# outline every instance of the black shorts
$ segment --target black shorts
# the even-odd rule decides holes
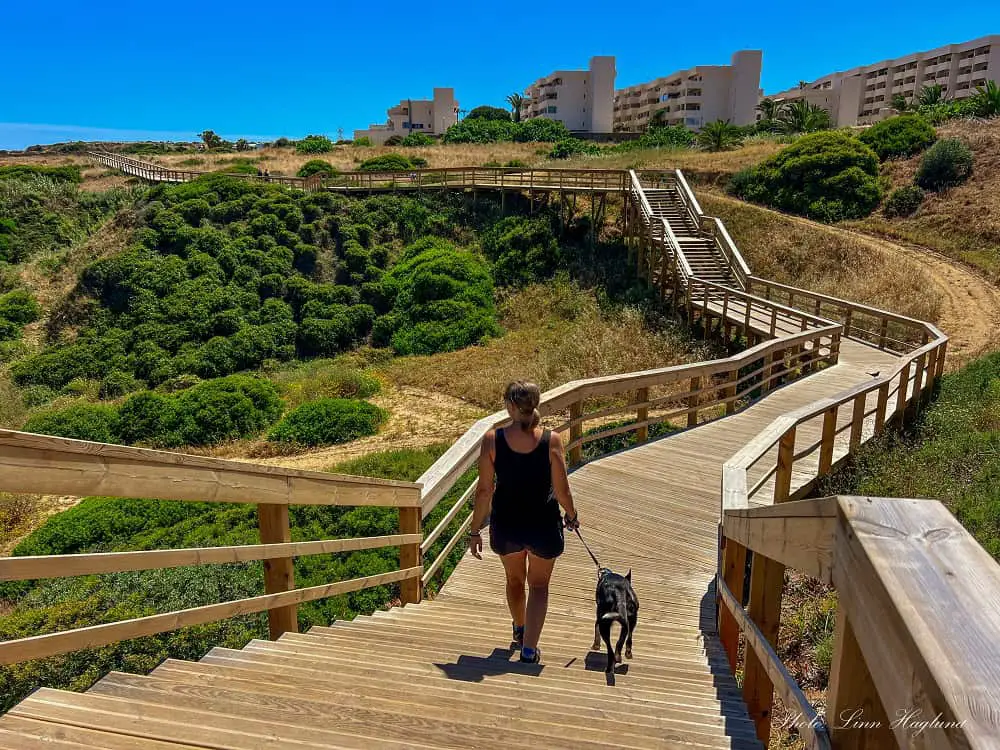
[[[490,521],[490,547],[494,553],[502,556],[527,550],[539,558],[554,559],[560,556],[564,550],[563,522],[557,514],[554,520],[548,519],[543,521],[526,524],[520,521],[512,522],[497,518],[496,514],[492,514]]]

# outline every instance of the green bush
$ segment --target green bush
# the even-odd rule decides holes
[[[740,198],[821,221],[831,222],[851,218],[861,218],[870,214],[879,203],[881,195],[878,157],[869,147],[846,133],[838,131],[825,131],[806,135],[760,164],[742,171],[733,177],[728,189]]]
[[[402,145],[404,139],[402,135],[397,134],[392,136],[391,136],[382,144],[389,147],[393,147]]]
[[[860,140],[872,148],[881,160],[911,156],[929,147],[936,139],[935,131],[928,121],[919,115],[910,114],[889,118],[873,125],[858,136]]]
[[[130,373],[119,371],[115,371],[110,373],[101,380],[99,391],[99,398],[107,400],[116,399],[141,388],[141,383],[134,378]]]
[[[373,144],[370,138],[366,136],[355,139],[351,142],[353,146],[362,147],[371,147]]]
[[[944,139],[934,144],[923,156],[915,180],[920,187],[929,190],[938,191],[959,185],[971,175],[973,167],[973,155],[968,146],[958,139]]]
[[[26,432],[108,443],[118,442],[119,424],[118,410],[113,406],[85,403],[72,405],[62,409],[48,411],[34,415],[23,425],[22,430]]]
[[[499,221],[481,235],[482,251],[492,261],[494,281],[501,285],[522,285],[549,278],[555,273],[560,259],[558,244],[547,219],[529,219],[513,216]]]
[[[427,238],[408,247],[397,264],[386,276],[386,283],[395,291],[393,311],[375,321],[373,336],[375,343],[390,344],[398,354],[426,354],[460,349],[500,334],[493,298],[493,284],[489,270],[482,258],[457,248],[446,240]]]
[[[321,159],[311,159],[304,164],[297,172],[297,176],[303,178],[318,174],[324,176],[334,176],[338,174],[338,170],[333,165],[326,161]]]
[[[408,171],[414,169],[414,165],[410,159],[403,155],[394,153],[390,153],[379,156],[370,158],[362,162],[358,169],[359,171],[372,172],[397,172]]]
[[[512,139],[517,142],[557,142],[571,137],[570,132],[561,121],[542,118],[532,118],[516,124]]]
[[[511,114],[505,109],[499,108],[487,105],[482,105],[474,108],[467,114],[466,119],[481,119],[497,121],[511,121]]]
[[[82,183],[81,167],[74,165],[55,166],[33,165],[9,165],[0,167],[0,180],[19,180],[32,177],[44,177],[56,182]]]
[[[305,154],[322,153],[326,153],[334,150],[335,146],[334,142],[325,136],[317,135],[309,135],[303,139],[296,141],[295,146],[296,152]]]
[[[886,199],[883,211],[887,217],[903,217],[912,215],[920,206],[924,198],[924,191],[916,185],[908,185],[892,191]]]
[[[413,131],[401,140],[401,145],[405,147],[420,147],[432,145],[434,143],[434,139],[422,132],[418,131]]]
[[[449,127],[442,137],[442,143],[490,143],[506,141],[512,141],[517,126],[509,121],[466,118]]]
[[[575,138],[567,138],[556,142],[546,157],[553,159],[564,159],[576,155],[586,154],[587,155],[596,155],[601,153],[601,149],[598,145],[591,142]]]
[[[24,325],[35,321],[41,317],[41,309],[37,302],[27,290],[18,289],[0,295],[0,341],[20,338]]]
[[[652,127],[636,139],[622,142],[610,148],[611,152],[620,153],[639,149],[662,148],[689,148],[694,145],[696,137],[694,133],[683,126],[660,126]]]
[[[313,446],[342,443],[375,434],[387,416],[386,412],[367,402],[349,399],[329,398],[302,404],[290,412],[270,431],[269,440]]]

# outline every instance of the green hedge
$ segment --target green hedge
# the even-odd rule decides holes
[[[303,164],[296,173],[298,177],[306,178],[316,174],[326,176],[334,176],[339,172],[333,165],[326,161],[321,159],[311,159]]]
[[[120,420],[118,411],[114,406],[95,404],[77,404],[61,409],[44,412],[31,416],[21,429],[26,432],[108,443],[118,442]]]
[[[936,139],[936,133],[930,123],[919,115],[910,114],[889,118],[870,127],[859,135],[860,140],[872,148],[881,160],[911,156],[929,147]]]
[[[365,401],[351,399],[327,398],[303,404],[290,412],[269,433],[269,440],[312,446],[336,444],[346,442],[377,433],[378,427],[387,419],[387,412]]]
[[[15,179],[23,179],[33,177],[44,177],[57,182],[82,183],[81,167],[74,165],[54,166],[34,165],[9,165],[0,167],[0,180]]]
[[[390,153],[370,158],[362,162],[358,168],[358,171],[371,172],[394,172],[409,171],[415,168],[413,162],[407,157],[403,155],[394,153]]]

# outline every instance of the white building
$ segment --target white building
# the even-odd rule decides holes
[[[374,124],[367,129],[354,131],[354,140],[364,137],[369,138],[374,145],[381,145],[394,135],[404,137],[412,132],[421,132],[431,135],[440,135],[458,120],[458,102],[455,98],[453,88],[433,88],[433,100],[404,100],[387,111],[388,119],[384,125]]]
[[[699,66],[650,81],[620,89],[614,94],[614,131],[644,132],[652,122],[667,125],[681,125],[697,130],[710,121],[725,120],[737,125],[752,124],[756,118],[756,106],[760,98],[760,77],[763,53],[759,50],[742,50],[733,54],[730,65]]]
[[[615,59],[612,55],[591,57],[588,70],[568,70],[556,71],[534,83],[525,90],[521,113],[522,120],[537,117],[561,121],[570,131],[602,133],[612,132],[615,70]]]
[[[941,84],[946,98],[961,99],[972,95],[989,80],[1000,81],[1000,35],[991,35],[962,43],[944,46],[925,52],[914,53],[901,57],[826,75],[804,86],[790,89],[771,96],[774,100],[787,101],[804,99],[820,106],[830,112],[833,123],[839,127],[869,124],[894,114],[891,104],[894,96],[899,93],[908,101],[918,97],[923,86]]]

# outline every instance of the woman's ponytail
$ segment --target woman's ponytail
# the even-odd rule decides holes
[[[519,427],[526,432],[533,430],[539,423],[541,416],[538,407],[540,400],[540,389],[535,383],[527,381],[514,381],[508,385],[505,391],[504,399],[507,404],[513,405],[517,413],[515,419]]]

